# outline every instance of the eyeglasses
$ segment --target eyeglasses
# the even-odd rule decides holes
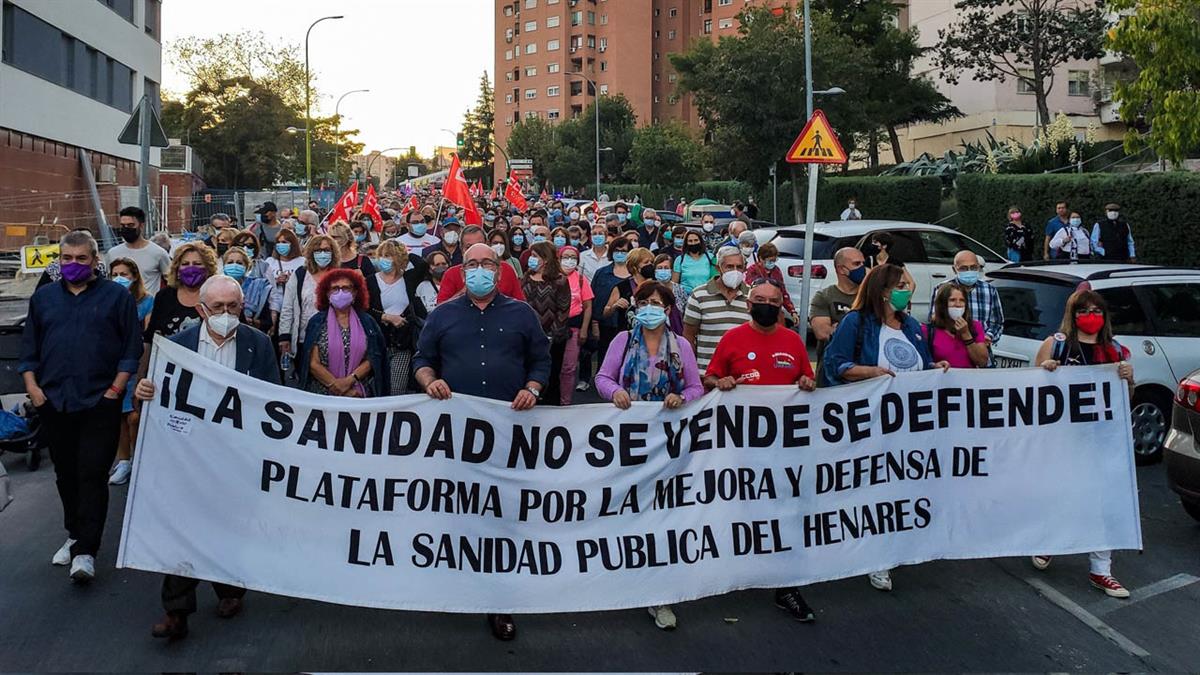
[[[240,314],[244,303],[238,302],[232,302],[230,303],[219,303],[215,304],[201,303],[210,315],[218,315],[226,313],[231,314]]]
[[[667,306],[660,301],[655,299],[646,299],[648,300],[639,301],[636,305],[637,308],[644,308],[650,306],[659,307],[657,308],[665,309]]]
[[[469,270],[480,269],[480,268],[492,271],[499,269],[499,265],[496,261],[488,259],[483,260],[474,260],[466,262],[463,265],[464,269]]]
[[[1105,313],[1101,308],[1081,308],[1075,310],[1075,316],[1092,315],[1102,315]]]
[[[782,290],[783,286],[778,282],[772,279],[766,278],[762,278],[753,283],[750,287],[751,289],[759,287],[765,285],[769,285]]]
[[[354,292],[354,287],[349,285],[339,285],[333,286],[330,289],[331,292],[342,291]]]
[[[984,266],[980,265],[965,265],[957,268],[960,271],[982,271]]]

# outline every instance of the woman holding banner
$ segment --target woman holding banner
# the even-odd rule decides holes
[[[931,322],[924,328],[924,334],[928,342],[932,359],[947,361],[953,368],[985,368],[989,362],[989,341],[981,322],[972,319],[964,288],[954,283],[941,285],[935,296]]]
[[[315,393],[358,398],[387,396],[390,392],[390,372],[386,362],[386,342],[378,325],[367,312],[369,293],[365,279],[357,270],[334,269],[321,279],[316,290],[316,312],[309,321],[301,350],[297,358],[298,372],[302,388]]]
[[[853,308],[839,323],[824,353],[823,367],[826,381],[834,385],[936,368],[948,370],[951,365],[945,361],[933,362],[920,323],[905,312],[915,289],[908,272],[898,265],[883,263],[872,268],[860,286]],[[869,574],[870,585],[881,591],[893,590],[889,569]]]
[[[1044,340],[1036,357],[1036,362],[1044,369],[1053,372],[1060,366],[1118,364],[1118,376],[1127,383],[1132,398],[1134,382],[1132,365],[1127,362],[1131,352],[1114,340],[1106,300],[1099,294],[1090,290],[1079,290],[1072,294],[1067,301],[1059,332]],[[1113,598],[1128,598],[1131,594],[1112,575],[1111,551],[1098,551],[1089,554],[1090,571],[1089,578],[1091,585]],[[1052,561],[1049,555],[1032,556],[1033,566],[1039,570],[1046,570]]]

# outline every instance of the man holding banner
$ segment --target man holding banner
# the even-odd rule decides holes
[[[170,340],[189,349],[210,360],[256,379],[276,385],[280,384],[279,372],[274,360],[274,351],[270,338],[262,332],[239,322],[244,300],[241,286],[230,277],[220,275],[209,278],[201,287],[199,311],[205,322],[174,335]],[[196,589],[200,580],[167,573],[163,579],[161,596],[166,615],[163,621],[152,628],[154,637],[176,640],[185,638],[188,633],[188,616],[196,611]],[[214,589],[219,599],[218,614],[221,618],[231,618],[241,612],[245,588],[213,582]],[[142,379],[134,390],[138,400],[149,401],[155,399],[156,385],[149,379]]]
[[[418,384],[432,399],[445,400],[458,393],[511,402],[512,410],[529,410],[535,406],[551,375],[550,346],[536,314],[529,305],[500,294],[497,289],[497,273],[512,268],[501,262],[493,249],[486,244],[478,243],[467,250],[462,268],[465,278],[466,294],[438,305],[430,315],[420,337],[413,365]],[[488,619],[494,636],[501,640],[513,640],[516,635],[515,624],[510,614],[489,614]]]

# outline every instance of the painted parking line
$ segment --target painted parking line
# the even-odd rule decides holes
[[[1111,626],[1042,580],[1029,577],[1020,577],[1023,581],[1032,587],[1048,600],[1073,616],[1097,633],[1114,643],[1126,652],[1136,657],[1143,658],[1149,657],[1150,653],[1138,645]]]
[[[1127,599],[1106,598],[1091,608],[1092,613],[1098,616],[1104,616],[1113,612],[1159,595],[1183,588],[1199,581],[1200,578],[1189,574],[1181,573],[1135,590],[1131,590],[1131,597]]]

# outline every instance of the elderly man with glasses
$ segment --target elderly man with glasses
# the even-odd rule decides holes
[[[935,285],[929,305],[929,314],[928,321],[932,323],[934,302],[940,288],[946,284],[956,284],[964,290],[971,316],[976,320],[981,322],[991,345],[995,345],[1001,340],[1004,324],[1004,317],[999,294],[995,287],[983,279],[984,261],[971,251],[963,250],[955,255],[953,263],[954,278]]]
[[[240,322],[244,301],[241,286],[231,277],[219,275],[209,278],[201,287],[199,293],[200,304],[198,311],[204,322],[168,338],[173,342],[193,351],[202,357],[253,378],[275,384],[281,383],[270,338],[264,333]],[[188,616],[196,611],[196,590],[200,580],[168,574],[163,579],[161,598],[167,616],[152,628],[152,636],[175,641],[188,636]],[[246,589],[214,582],[213,586],[219,600],[217,613],[220,618],[231,618],[241,612]],[[155,382],[142,378],[135,387],[135,397],[142,401],[151,401],[156,395]]]
[[[511,270],[511,266],[501,262],[493,249],[485,243],[477,243],[466,251],[462,268],[467,293],[439,305],[431,312],[421,332],[413,362],[417,384],[433,399],[448,400],[456,393],[509,402],[514,411],[529,410],[536,405],[551,375],[550,343],[534,310],[526,303],[510,298],[499,291],[497,280],[503,270]],[[488,618],[494,637],[501,640],[512,640],[516,635],[515,623],[509,614],[490,614]]]

